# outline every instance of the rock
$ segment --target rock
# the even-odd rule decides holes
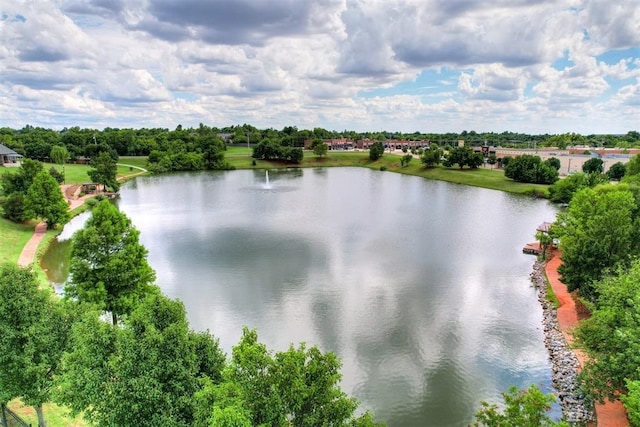
[[[543,309],[543,317],[542,321],[544,334],[544,340],[552,365],[552,379],[558,400],[562,410],[564,419],[571,423],[585,423],[595,421],[593,402],[582,394],[578,382],[578,373],[579,363],[577,358],[568,346],[563,334],[559,328],[555,309],[546,297],[547,282],[544,272],[544,263],[539,261],[534,264],[531,280],[538,293],[538,298]]]

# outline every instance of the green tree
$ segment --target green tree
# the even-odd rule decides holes
[[[559,235],[563,264],[559,269],[563,281],[571,292],[579,288],[581,296],[594,301],[597,295],[592,282],[599,280],[608,269],[616,267],[620,263],[627,264],[634,255],[638,254],[640,247],[636,214],[638,207],[633,194],[626,185],[601,185],[594,189],[584,188],[574,195],[566,211],[558,214],[555,227]]]
[[[637,390],[627,388],[627,381],[640,381],[640,260],[636,259],[628,269],[621,268],[593,284],[596,289],[599,297],[593,308],[591,317],[582,321],[578,327],[575,335],[580,345],[587,353],[589,357],[581,374],[581,378],[587,389],[598,400],[615,399],[618,393],[626,394]]]
[[[231,360],[223,375],[224,381],[213,388],[214,402],[213,415],[227,412],[240,420],[250,418],[252,425],[264,425],[271,426],[280,425],[303,426],[333,425],[337,426],[356,425],[377,425],[371,421],[370,413],[357,418],[353,416],[358,403],[341,391],[338,385],[341,378],[340,369],[341,363],[333,353],[322,353],[316,346],[308,348],[303,344],[296,348],[292,346],[287,351],[271,354],[263,344],[259,343],[256,331],[245,328],[239,344],[233,348]]]
[[[586,173],[603,173],[603,160],[599,158],[595,157],[592,158],[583,163],[582,168],[583,172]]]
[[[628,177],[640,174],[640,154],[637,154],[630,159],[626,166],[625,178],[626,177]]]
[[[631,426],[636,427],[640,426],[640,380],[631,380],[627,379],[626,382],[627,394],[620,396],[620,399],[623,403],[627,413]]]
[[[555,157],[551,157],[547,159],[544,162],[558,171],[559,171],[560,167],[561,167],[561,163],[559,159]]]
[[[47,171],[41,171],[35,177],[24,199],[25,216],[32,218],[41,218],[45,220],[48,228],[53,228],[56,224],[65,222],[69,219],[68,209],[68,205],[60,189],[56,180]]]
[[[70,159],[70,155],[66,147],[57,145],[52,147],[50,154],[51,159],[56,163],[62,165],[63,169],[62,173],[63,179],[63,183],[64,181],[65,167],[65,163]]]
[[[616,162],[610,167],[606,174],[609,179],[611,180],[620,181],[624,176],[626,172],[626,165],[621,162]]]
[[[411,154],[406,154],[402,157],[401,162],[401,167],[405,167],[409,165],[409,164],[413,159],[413,155]]]
[[[436,166],[441,163],[441,160],[444,153],[442,149],[439,148],[437,144],[431,144],[428,148],[424,150],[421,156],[421,161],[425,168],[430,168]]]
[[[24,159],[17,173],[6,173],[1,176],[2,180],[2,186],[3,194],[8,195],[18,192],[19,193],[26,194],[36,175],[40,172],[44,170],[43,164],[38,161],[30,159]]]
[[[20,223],[25,221],[29,219],[25,212],[24,202],[24,198],[23,193],[15,192],[7,196],[2,206],[3,208],[3,217],[11,221]]]
[[[52,298],[50,292],[39,289],[38,279],[30,270],[7,264],[0,267],[0,364],[0,390],[9,397],[21,397],[26,404],[34,406],[38,417],[39,426],[46,427],[46,422],[43,411],[43,404],[50,401],[50,396],[53,386],[53,378],[58,369],[62,355],[66,348],[70,329],[74,319],[73,311],[59,300]]]
[[[487,158],[487,163],[492,166],[497,163],[497,157],[495,153],[490,153]]]
[[[519,182],[545,184],[553,184],[558,178],[558,170],[553,166],[547,163],[541,161],[540,156],[526,155],[527,154],[514,157],[505,168],[505,176]]]
[[[113,324],[117,324],[118,316],[130,313],[144,297],[149,292],[156,288],[151,286],[156,274],[147,262],[147,249],[139,243],[139,232],[131,223],[129,219],[107,200],[102,200],[93,209],[92,214],[84,228],[74,233],[70,265],[70,280],[65,289],[66,296],[95,304],[102,310],[111,312]]]
[[[552,202],[568,204],[575,193],[579,190],[587,187],[592,188],[601,184],[606,184],[609,182],[606,176],[596,173],[586,174],[581,172],[579,173],[575,173],[557,181],[549,187],[549,197]]]
[[[382,157],[384,153],[384,146],[382,142],[383,141],[375,141],[369,148],[369,156],[370,160],[375,161]]]
[[[194,426],[195,395],[203,386],[219,380],[225,360],[216,340],[206,333],[195,333],[189,329],[184,306],[178,301],[168,299],[156,291],[145,298],[119,328],[112,328],[94,316],[89,316],[74,328],[72,339],[72,351],[64,356],[64,367],[57,380],[59,387],[58,399],[75,413],[83,412],[85,417],[97,426]]]
[[[569,427],[565,422],[555,423],[547,414],[555,398],[553,394],[544,395],[536,385],[532,385],[526,390],[519,390],[514,386],[510,387],[509,392],[503,394],[505,408],[501,412],[497,405],[485,402],[481,402],[482,407],[475,415],[475,420],[474,427],[484,426],[491,427]]]
[[[87,173],[92,181],[96,183],[102,184],[107,188],[109,188],[117,192],[119,188],[119,184],[116,178],[117,172],[117,164],[113,157],[107,152],[102,152],[92,159],[91,164],[92,168]]]
[[[320,143],[318,143],[313,146],[313,150],[314,154],[320,157],[324,157],[327,155],[328,149],[328,144],[325,143],[320,140]]]

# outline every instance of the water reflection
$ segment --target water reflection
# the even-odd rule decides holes
[[[534,258],[521,254],[521,246],[532,239],[536,225],[555,216],[555,209],[545,202],[496,192],[370,170],[350,168],[318,169],[270,172],[270,182],[297,190],[268,193],[243,191],[264,182],[264,170],[144,177],[124,186],[118,205],[141,231],[141,241],[149,250],[149,258],[165,293],[184,301],[192,327],[212,331],[227,351],[238,341],[242,326],[257,327],[261,340],[273,349],[286,349],[290,343],[303,341],[337,353],[343,359],[343,387],[390,426],[466,426],[482,399],[498,400],[510,384],[522,387],[534,382],[549,390],[550,371],[540,329],[541,311],[528,278]]]

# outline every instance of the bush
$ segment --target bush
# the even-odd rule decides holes
[[[7,219],[11,221],[20,223],[25,221],[29,219],[25,213],[24,202],[24,198],[22,193],[14,192],[8,196],[5,200],[3,205],[4,211],[3,216]]]
[[[640,426],[640,381],[633,381],[627,380],[626,383],[628,391],[627,395],[622,395],[621,399],[627,411],[628,416],[631,426],[637,427]]]
[[[64,173],[58,171],[55,167],[51,167],[49,170],[49,174],[56,180],[58,184],[62,184],[63,183],[65,178]]]

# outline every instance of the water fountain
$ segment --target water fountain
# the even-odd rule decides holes
[[[272,189],[271,185],[269,181],[269,174],[267,169],[265,172],[265,180],[264,189],[266,190],[270,190]]]

